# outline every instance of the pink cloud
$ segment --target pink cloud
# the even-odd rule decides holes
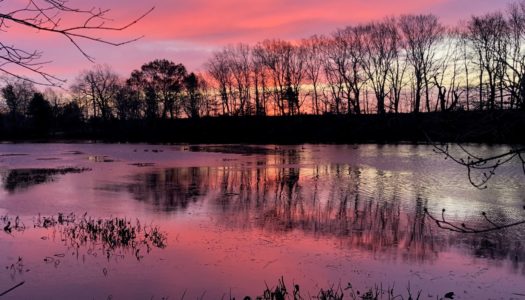
[[[307,37],[313,34],[327,34],[339,27],[394,15],[413,13],[435,13],[446,23],[452,24],[471,15],[504,8],[511,0],[498,1],[488,0],[349,0],[211,0],[159,0],[155,2],[149,2],[134,0],[118,1],[96,0],[90,1],[70,0],[69,5],[88,8],[98,6],[111,9],[109,16],[118,21],[114,24],[121,25],[139,16],[153,6],[157,7],[151,14],[130,29],[120,32],[104,32],[96,35],[115,41],[123,41],[144,35],[146,39],[117,48],[91,42],[81,42],[82,47],[100,63],[108,63],[124,76],[147,61],[157,58],[165,58],[184,63],[190,70],[200,69],[209,56],[210,52],[227,44],[240,42],[253,43],[269,38],[296,39]],[[54,62],[46,67],[48,71],[70,79],[81,70],[88,68],[92,65],[63,37],[22,29],[12,26],[7,33],[2,33],[4,42],[22,46],[27,50],[38,49],[44,52],[44,60],[51,60]],[[65,18],[64,23],[77,21]]]

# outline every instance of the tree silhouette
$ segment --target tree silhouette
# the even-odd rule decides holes
[[[142,65],[141,69],[133,72],[132,76],[145,90],[145,94],[149,95],[147,101],[154,101],[153,99],[158,102],[157,107],[160,110],[157,115],[163,118],[167,118],[168,116],[172,119],[180,116],[182,109],[181,98],[181,94],[183,87],[183,81],[187,74],[186,68],[181,64],[175,64],[174,62],[164,59],[160,60],[155,60]],[[148,102],[148,107],[152,108],[153,103]]]
[[[0,31],[8,32],[22,27],[34,29],[38,32],[49,32],[63,37],[71,43],[88,61],[95,61],[80,45],[80,41],[85,40],[114,46],[118,46],[135,41],[141,37],[119,41],[115,41],[100,37],[101,33],[108,31],[123,31],[135,24],[151,12],[153,8],[136,18],[122,25],[110,25],[112,22],[109,17],[110,10],[98,7],[85,8],[71,6],[67,0],[28,0],[15,3],[3,3],[0,15]],[[43,59],[43,52],[36,50],[29,50],[10,44],[6,41],[0,41],[0,72],[21,79],[32,81],[36,83],[50,85],[58,85],[64,81],[44,70],[43,66],[48,62]],[[20,73],[28,71],[39,76],[41,80],[33,80]]]
[[[1,89],[2,95],[6,103],[7,108],[9,113],[13,118],[17,119],[26,115],[28,106],[31,99],[35,91],[35,88],[31,82],[20,80],[16,80],[9,83]]]
[[[200,113],[202,98],[202,96],[199,90],[201,85],[199,78],[194,73],[190,73],[184,80],[184,85],[186,93],[184,104],[184,108],[187,115],[191,118],[196,118],[200,117]]]
[[[81,109],[76,102],[71,102],[64,105],[59,111],[57,118],[57,122],[60,128],[79,129],[81,127],[83,120],[83,114]]]
[[[32,120],[34,128],[39,131],[43,132],[47,132],[51,123],[53,116],[52,109],[50,103],[44,98],[43,94],[39,93],[34,93],[33,97],[29,104],[28,109],[28,114]]]
[[[86,109],[91,109],[92,115],[94,117],[99,117],[105,120],[107,120],[113,117],[113,108],[115,104],[115,98],[120,88],[122,81],[117,73],[116,73],[107,65],[95,65],[92,69],[83,71],[76,79],[74,84],[71,86],[71,90],[77,95],[77,99],[84,103],[86,105]]]
[[[382,22],[372,23],[364,28],[365,33],[363,46],[365,54],[362,64],[375,94],[377,102],[377,110],[378,114],[386,114],[385,104],[385,100],[387,96],[387,81],[391,73],[394,66],[393,62],[397,58],[401,45],[401,38],[397,28],[395,19],[388,19]]]
[[[436,45],[443,37],[445,29],[440,23],[437,17],[433,15],[405,15],[400,18],[399,24],[404,40],[404,45],[408,61],[413,68],[415,80],[415,95],[414,112],[419,113],[421,106],[421,95],[425,87],[426,104],[427,111],[430,111],[430,98],[429,83],[432,76],[433,67],[435,63],[436,55]]]

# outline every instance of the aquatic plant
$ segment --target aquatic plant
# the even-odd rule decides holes
[[[13,218],[7,215],[3,215],[5,216],[0,216],[0,220],[2,223],[4,233],[5,232],[9,234],[10,234],[14,231],[23,231],[26,229],[25,225],[21,220],[19,216],[16,216],[13,221]]]
[[[149,253],[153,247],[158,248],[165,248],[167,245],[167,237],[165,233],[161,232],[159,226],[148,225],[144,225],[138,220],[132,221],[125,218],[98,218],[88,217],[87,213],[79,217],[72,213],[68,214],[60,213],[56,216],[43,216],[39,214],[34,220],[34,228],[56,228],[61,235],[61,239],[70,247],[77,249],[83,246],[87,247],[90,253],[98,248],[109,258],[117,249],[130,250],[139,261],[142,258],[143,248]]]
[[[275,287],[271,288],[266,284],[266,287],[261,296],[254,297],[257,300],[301,300],[307,299],[330,300],[341,300],[345,299],[358,300],[392,300],[396,299],[401,300],[416,300],[421,299],[421,289],[414,293],[409,284],[406,289],[406,294],[401,294],[393,291],[395,290],[394,286],[384,289],[382,285],[376,285],[372,288],[369,288],[362,292],[354,288],[351,283],[348,283],[346,287],[343,288],[340,284],[336,286],[334,285],[324,289],[322,287],[317,294],[313,296],[309,295],[304,297],[300,294],[300,287],[298,284],[294,284],[292,294],[289,293],[283,277],[281,277]],[[453,292],[449,292],[441,296],[436,296],[436,300],[454,299],[455,294]],[[243,300],[250,300],[253,298],[246,296]],[[235,299],[230,296],[230,300]]]

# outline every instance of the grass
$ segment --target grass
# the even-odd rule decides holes
[[[336,286],[334,285],[325,289],[320,289],[316,295],[301,295],[299,284],[293,284],[293,289],[290,293],[282,276],[275,287],[271,288],[267,285],[262,295],[253,298],[257,300],[301,300],[309,299],[328,300],[342,300],[346,299],[357,300],[417,300],[421,299],[421,290],[415,292],[410,288],[410,284],[408,285],[405,293],[396,292],[393,286],[385,289],[382,285],[376,285],[372,288],[369,288],[364,291],[357,290],[349,283],[343,288],[340,284]],[[454,292],[449,292],[441,296],[436,296],[436,300],[454,299]],[[242,300],[252,300],[251,296],[246,296]],[[230,296],[230,300],[236,299]]]
[[[154,248],[165,248],[167,245],[167,237],[166,233],[162,232],[158,226],[142,224],[138,219],[134,221],[123,218],[98,218],[90,217],[86,214],[79,216],[72,213],[68,214],[60,213],[58,215],[52,216],[45,216],[39,215],[33,218],[33,228],[52,229],[60,233],[60,240],[64,242],[69,248],[78,249],[81,247],[85,247],[92,251],[96,249],[101,250],[108,259],[118,250],[125,250],[130,251],[139,261],[142,257],[144,252],[148,253]],[[5,215],[0,217],[0,221],[3,227],[3,231],[8,234],[24,231],[28,229],[18,216],[14,217]]]
[[[60,213],[56,216],[43,216],[39,215],[34,220],[34,227],[39,228],[54,228],[58,229],[62,236],[62,240],[67,242],[69,246],[77,249],[82,246],[86,246],[101,245],[103,251],[108,258],[118,249],[132,250],[131,251],[139,261],[142,257],[143,249],[149,253],[152,248],[165,248],[167,245],[167,235],[159,230],[159,226],[148,225],[144,225],[138,219],[134,221],[123,218],[97,218],[89,217],[85,214],[79,217],[74,214],[67,214]]]

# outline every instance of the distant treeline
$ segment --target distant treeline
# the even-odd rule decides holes
[[[498,110],[496,111],[468,111],[424,113],[417,114],[409,113],[390,114],[334,115],[262,116],[231,116],[173,119],[127,120],[92,118],[84,122],[60,115],[45,126],[37,120],[27,119],[22,126],[6,127],[8,116],[0,116],[0,140],[21,141],[56,141],[89,140],[107,142],[199,143],[239,143],[272,144],[329,143],[395,143],[402,142],[417,143],[440,142],[459,142],[525,144],[525,138],[522,133],[525,126],[525,112],[521,110]]]
[[[49,88],[41,93],[29,81],[11,80],[2,87],[0,110],[4,134],[32,129],[36,132],[96,131],[96,124],[137,124],[201,124],[218,121],[185,121],[170,123],[164,121],[171,120],[220,117],[221,122],[228,123],[226,117],[261,117],[253,120],[278,120],[261,118],[267,116],[331,116],[324,118],[301,117],[292,120],[340,120],[333,116],[373,114],[383,116],[407,113],[479,111],[488,112],[525,110],[525,1],[510,4],[505,10],[472,17],[454,26],[444,26],[435,15],[404,15],[339,29],[327,36],[314,36],[298,41],[266,40],[251,46],[243,44],[229,46],[212,54],[207,63],[205,72],[198,74],[188,72],[184,66],[165,59],[159,59],[144,64],[127,78],[123,78],[106,65],[97,65],[80,73],[64,96]],[[381,120],[396,118],[390,116]]]

